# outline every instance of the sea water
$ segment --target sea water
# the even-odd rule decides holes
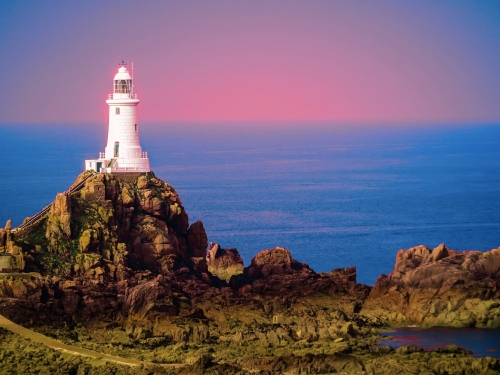
[[[378,275],[392,271],[397,250],[423,244],[434,247],[442,243],[455,250],[472,249],[486,251],[500,246],[500,126],[401,126],[366,128],[335,127],[311,128],[306,124],[288,128],[283,123],[277,127],[247,124],[243,127],[213,124],[141,124],[141,145],[149,153],[152,169],[158,177],[174,186],[180,195],[191,221],[203,220],[210,242],[219,242],[223,248],[236,247],[242,255],[246,266],[259,250],[279,246],[288,248],[295,259],[309,264],[314,270],[327,272],[338,267],[357,266],[359,282],[373,285]],[[54,200],[56,193],[67,189],[84,167],[84,159],[96,158],[106,143],[106,123],[99,124],[33,125],[0,124],[0,224],[11,218],[15,226]]]
[[[380,346],[389,346],[395,349],[401,346],[413,345],[428,350],[446,346],[453,344],[465,349],[472,351],[474,357],[483,357],[487,356],[500,358],[500,335],[497,330],[489,329],[465,328],[430,328],[426,329],[412,328],[400,328],[395,330],[384,332],[382,335],[392,337],[391,341],[380,341]]]

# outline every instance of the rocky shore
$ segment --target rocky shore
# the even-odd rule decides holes
[[[157,374],[166,373],[246,374],[302,373],[389,374],[497,374],[500,370],[500,360],[491,358],[471,358],[465,350],[452,346],[427,352],[415,347],[403,347],[397,350],[376,347],[380,329],[403,325],[500,328],[500,249],[483,252],[457,252],[440,245],[434,249],[420,246],[398,252],[394,270],[387,276],[382,274],[373,288],[356,282],[356,267],[336,269],[328,273],[318,273],[293,258],[288,250],[281,247],[260,251],[246,268],[236,249],[209,242],[201,220],[190,224],[181,200],[173,187],[149,174],[130,182],[112,175],[98,174],[87,179],[84,188],[75,194],[59,193],[48,213],[22,230],[13,231],[9,222],[0,232],[0,250],[19,273],[0,273],[0,313],[19,324],[71,344],[114,355],[158,364],[145,368],[128,368],[55,353],[8,332],[1,330],[0,357],[5,373],[20,373],[20,366],[28,361],[34,366],[23,372],[54,373],[44,357],[54,355],[67,365],[64,373]],[[160,366],[169,363],[184,363],[186,367],[175,369]],[[74,187],[89,176],[85,172],[74,182]]]

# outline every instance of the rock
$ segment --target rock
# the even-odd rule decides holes
[[[138,319],[143,319],[146,315],[155,305],[159,292],[159,285],[157,281],[151,281],[135,287],[128,292],[126,296],[126,300],[123,308],[123,312],[127,313],[131,317]]]
[[[448,256],[448,251],[444,244],[441,244],[432,250],[431,257],[433,262],[436,262]]]
[[[190,261],[193,268],[193,270],[194,270],[201,273],[205,273],[209,272],[208,265],[207,267],[207,262],[205,257],[191,257]]]
[[[293,271],[302,269],[305,265],[292,259],[290,252],[286,249],[281,247],[274,247],[276,248],[261,251],[253,258],[247,273],[249,277],[261,276],[265,277],[269,275],[275,274],[279,275],[280,274],[293,273]]]
[[[190,226],[186,233],[186,238],[188,246],[188,250],[189,256],[194,257],[206,257],[207,248],[208,244],[207,236],[202,222],[198,220]]]
[[[219,244],[211,243],[207,258],[208,258],[208,271],[212,274],[227,282],[230,282],[231,277],[242,274],[244,270],[243,260],[236,249],[222,249]]]
[[[346,334],[352,336],[354,335],[354,328],[352,323],[350,322],[346,322],[342,327],[340,330],[341,333]]]
[[[95,251],[95,247],[98,246],[97,235],[96,231],[91,229],[88,229],[83,231],[79,239],[79,249],[82,253],[83,252]]]
[[[457,345],[453,344],[449,344],[451,345],[445,345],[447,346],[443,347],[442,351],[449,353],[455,353],[460,351],[460,349]]]
[[[271,343],[272,344],[278,344],[280,340],[276,332],[274,331],[269,331],[267,334],[267,341]]]
[[[74,280],[65,280],[60,284],[60,288],[63,290],[73,288],[77,287],[76,286],[76,284]]]
[[[500,320],[500,313],[485,313],[481,311],[481,305],[476,302],[466,303],[475,299],[495,301],[500,300],[500,249],[494,249],[488,252],[469,251],[459,252],[447,248],[442,244],[432,250],[424,246],[420,246],[398,252],[394,270],[388,276],[382,275],[376,282],[368,298],[363,305],[363,311],[370,310],[379,315],[410,322],[426,326],[438,325],[456,327],[480,327],[486,324],[496,325],[496,319]]]
[[[392,276],[395,278],[401,278],[408,272],[418,267],[422,264],[425,264],[430,257],[431,251],[430,249],[422,245],[406,250],[402,249],[397,252],[396,257],[396,262]]]
[[[57,193],[55,201],[52,205],[48,215],[45,235],[49,243],[49,251],[57,253],[64,253],[68,252],[72,234],[71,229],[71,201],[70,196],[66,193]]]
[[[2,228],[0,228],[0,252],[4,252],[5,251],[6,239],[6,231]]]
[[[349,266],[351,267],[343,268],[338,268],[331,271],[330,274],[337,279],[339,283],[356,282],[356,274],[357,274],[355,266]]]
[[[28,289],[23,281],[24,280],[16,279],[11,284],[12,296],[15,298],[26,298],[28,294]]]
[[[147,268],[167,273],[175,269],[176,264],[181,256],[178,239],[173,229],[169,227],[165,222],[151,216],[146,216],[137,224],[132,224],[130,232],[130,238],[134,240],[131,246],[134,264],[139,268],[141,263],[146,265]]]

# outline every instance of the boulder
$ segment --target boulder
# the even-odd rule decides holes
[[[159,290],[158,292],[159,285],[158,281],[154,280],[137,286],[129,290],[125,298],[126,298],[123,308],[124,313],[128,314],[128,316],[139,320],[144,318],[149,311],[155,306],[156,299],[158,298]]]
[[[271,275],[289,274],[302,269],[305,265],[292,259],[290,252],[286,249],[281,247],[274,247],[276,248],[261,251],[252,259],[251,264],[247,272],[249,277],[261,276],[265,277]]]
[[[432,250],[431,257],[433,262],[436,262],[448,256],[448,251],[445,245],[446,244],[441,244]]]
[[[243,260],[240,255],[237,249],[222,249],[219,244],[214,243],[210,243],[210,248],[207,255],[208,263],[208,271],[212,274],[227,282],[234,276],[242,274],[244,270]]]

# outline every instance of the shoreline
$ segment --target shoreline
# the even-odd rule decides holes
[[[500,248],[485,252],[456,252],[442,244],[433,249],[421,245],[397,252],[394,270],[388,275],[381,275],[373,287],[357,283],[356,267],[338,268],[328,273],[316,272],[307,265],[293,258],[287,249],[280,247],[259,251],[246,268],[237,249],[210,243],[201,220],[190,224],[181,199],[173,187],[151,175],[141,176],[135,181],[126,181],[112,175],[92,175],[82,173],[72,186],[85,182],[83,189],[75,193],[60,193],[45,215],[23,230],[13,231],[9,224],[0,231],[0,247],[9,253],[14,266],[27,272],[38,272],[42,276],[25,278],[7,277],[0,279],[0,313],[16,323],[74,346],[104,354],[146,362],[190,364],[190,371],[197,373],[226,366],[228,374],[268,368],[268,373],[312,368],[317,372],[327,368],[334,372],[377,374],[377,357],[385,357],[386,374],[401,366],[421,366],[424,359],[428,369],[449,363],[451,373],[472,363],[483,371],[500,369],[500,359],[468,358],[468,352],[455,346],[440,348],[427,352],[410,345],[395,350],[390,348],[369,348],[381,340],[380,329],[405,324],[500,328]],[[95,183],[105,188],[105,196],[93,195]]]

